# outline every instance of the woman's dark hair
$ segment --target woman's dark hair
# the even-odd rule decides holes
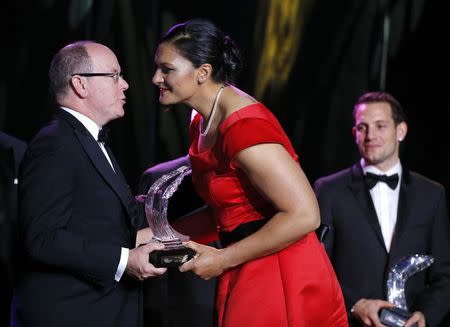
[[[234,84],[242,66],[242,64],[239,50],[231,38],[227,36],[210,21],[202,19],[195,19],[172,26],[160,39],[160,43],[169,43],[175,46],[179,53],[188,60],[197,68],[203,64],[208,63],[212,66],[212,79],[216,82],[223,82],[229,84]]]
[[[380,102],[384,102],[389,104],[391,108],[392,117],[396,126],[402,122],[406,122],[407,118],[405,113],[402,107],[398,101],[390,94],[386,92],[369,92],[362,95],[358,100],[354,106],[353,117],[356,118],[356,112],[359,105],[363,104]]]

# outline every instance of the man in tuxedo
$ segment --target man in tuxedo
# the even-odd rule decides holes
[[[18,139],[0,131],[0,279],[4,285],[0,299],[0,326],[8,326],[10,319],[10,306],[14,282],[15,282],[16,264],[18,258],[17,251],[17,197],[18,175],[18,168],[26,148],[26,143]]]
[[[386,281],[388,272],[401,258],[417,254],[426,254],[435,257],[431,267],[412,276],[406,285],[406,301],[412,314],[405,326],[417,323],[419,327],[439,327],[450,308],[450,231],[445,192],[443,186],[405,168],[399,160],[399,148],[407,133],[407,126],[404,113],[400,105],[390,94],[383,92],[373,92],[362,95],[355,105],[353,114],[355,123],[353,134],[361,155],[360,162],[349,168],[317,180],[314,185],[321,212],[322,222],[330,226],[331,230],[324,243],[341,285],[349,314],[349,326],[382,326],[379,319],[379,310],[394,306],[386,300]]]
[[[163,249],[162,245],[151,243],[135,247],[152,237],[149,229],[137,231],[136,226],[142,226],[134,199],[115,159],[101,132],[105,124],[124,115],[125,91],[129,86],[121,74],[121,69],[115,54],[106,46],[90,41],[79,41],[62,48],[52,60],[49,71],[50,89],[58,105],[53,121],[39,131],[29,146],[21,165],[19,192],[20,224],[26,256],[26,266],[15,297],[16,326],[77,326],[142,326],[142,280],[149,277],[162,275],[166,268],[156,268],[149,263],[149,253],[156,249]]]
[[[182,273],[177,269],[170,269],[162,278],[147,280],[144,284],[144,317],[145,325],[153,325],[163,327],[173,327],[177,326],[192,327],[200,326],[205,327],[212,327],[214,320],[214,306],[216,278],[205,281],[190,273]],[[186,176],[175,193],[169,200],[168,213],[167,217],[171,223],[204,205],[204,201],[196,194],[190,176]],[[146,194],[152,184],[162,176],[184,165],[190,165],[188,154],[173,160],[161,163],[146,170],[141,177],[139,188],[141,194]],[[219,247],[218,242],[211,242],[209,245]],[[158,297],[158,301],[153,300]]]

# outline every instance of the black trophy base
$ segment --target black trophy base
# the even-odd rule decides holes
[[[398,308],[385,308],[381,310],[380,319],[381,323],[389,327],[403,327],[405,323],[409,318],[411,315],[410,313],[402,309]],[[411,326],[413,327],[417,327],[419,325],[415,324]]]
[[[180,266],[194,257],[196,253],[195,251],[189,248],[185,247],[179,247],[179,248],[159,250],[156,250],[150,253],[149,257],[149,261],[157,268],[162,267],[178,267]]]

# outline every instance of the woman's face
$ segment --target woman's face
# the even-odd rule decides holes
[[[198,87],[198,71],[189,60],[179,54],[175,46],[169,43],[161,43],[158,47],[155,56],[155,61],[157,68],[151,81],[160,88],[159,102],[164,105],[171,105],[179,103],[189,104],[189,101],[194,94]]]

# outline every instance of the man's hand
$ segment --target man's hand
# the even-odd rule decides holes
[[[413,325],[415,323],[417,323],[418,327],[424,327],[426,326],[425,317],[422,312],[416,310],[406,322],[404,326],[405,327],[409,327]]]
[[[150,227],[148,227],[137,231],[136,244],[135,246],[137,247],[141,245],[149,243],[152,239],[153,235],[153,233]]]
[[[151,264],[149,262],[149,253],[155,250],[161,250],[165,248],[163,244],[152,242],[130,250],[127,264],[126,269],[127,274],[138,280],[142,281],[148,278],[162,275],[166,272],[167,268],[156,268]]]
[[[367,299],[359,299],[355,304],[352,309],[351,313],[365,325],[363,326],[380,327],[385,326],[380,322],[379,317],[379,311],[383,308],[390,308],[395,306],[391,303],[386,301],[381,300]]]

